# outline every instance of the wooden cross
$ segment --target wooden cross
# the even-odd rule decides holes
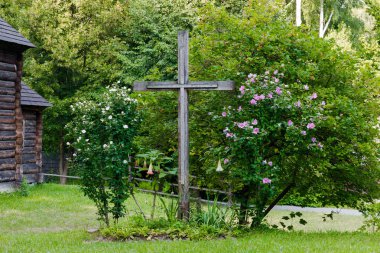
[[[234,82],[230,81],[201,81],[189,82],[189,35],[188,31],[178,31],[178,82],[171,81],[163,82],[153,82],[147,81],[134,83],[134,91],[152,91],[175,90],[179,90],[179,101],[178,124],[179,142],[178,151],[179,155],[178,166],[178,179],[180,202],[179,218],[186,220],[189,218],[189,201],[190,197],[189,190],[189,138],[188,115],[188,90],[234,90]]]

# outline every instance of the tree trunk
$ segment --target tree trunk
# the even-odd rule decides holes
[[[320,0],[320,14],[319,31],[319,37],[322,38],[323,38],[324,34],[324,9],[323,4],[324,6],[324,0]]]
[[[297,27],[301,26],[302,22],[301,16],[302,14],[302,8],[301,10],[302,5],[301,1],[303,0],[296,0],[296,25]]]
[[[65,159],[64,146],[63,140],[61,140],[60,145],[59,163],[59,172],[61,176],[67,176],[68,168],[67,163]],[[67,180],[67,178],[65,177],[60,177],[60,184],[66,184]]]

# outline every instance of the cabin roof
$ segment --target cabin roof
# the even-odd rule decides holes
[[[0,40],[1,44],[5,44],[21,48],[21,49],[25,50],[28,48],[33,48],[35,47],[29,40],[24,37],[15,29],[4,20],[0,17]]]
[[[44,98],[35,91],[30,88],[24,83],[22,81],[21,98],[21,106],[29,106],[47,108],[45,107],[50,107],[53,105],[50,103]]]

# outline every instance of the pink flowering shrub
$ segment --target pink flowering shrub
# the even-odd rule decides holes
[[[223,112],[214,118],[224,125],[225,146],[220,156],[229,161],[224,166],[232,177],[237,186],[236,195],[241,204],[240,215],[240,222],[244,223],[251,215],[254,221],[253,225],[259,225],[265,214],[265,207],[270,204],[274,197],[281,189],[277,188],[278,182],[284,179],[284,175],[292,174],[284,171],[292,161],[291,157],[295,154],[294,161],[300,161],[309,154],[323,154],[323,141],[318,139],[317,132],[318,127],[324,119],[323,113],[324,107],[318,99],[318,94],[306,85],[293,84],[291,89],[281,81],[283,75],[276,70],[272,72],[267,71],[264,75],[249,74],[245,82],[239,88],[236,106],[223,107]],[[253,210],[247,207],[254,205]]]

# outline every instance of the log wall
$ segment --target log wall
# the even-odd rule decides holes
[[[0,182],[10,182],[15,181],[17,169],[21,170],[20,166],[21,164],[21,158],[20,154],[22,142],[22,128],[20,136],[20,124],[16,124],[16,112],[21,113],[20,98],[20,92],[18,97],[16,96],[17,90],[17,83],[21,84],[21,70],[16,67],[21,67],[20,62],[20,56],[16,53],[7,53],[0,49]],[[19,166],[17,166],[17,162],[19,162]],[[20,118],[20,114],[17,115]]]
[[[42,147],[42,116],[40,112],[32,110],[23,109],[23,115],[24,119],[23,126],[23,132],[24,138],[23,142],[22,163],[23,176],[30,182],[38,182],[38,175],[41,171],[42,163],[42,155],[41,151]]]

